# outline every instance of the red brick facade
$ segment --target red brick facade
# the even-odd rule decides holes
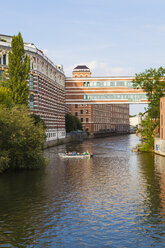
[[[161,139],[165,140],[165,97],[162,97],[160,100],[160,137]]]
[[[108,132],[129,132],[129,105],[123,102],[123,104],[107,104],[106,105],[107,101],[101,101],[103,102],[95,105],[95,101],[90,102],[86,102],[84,98],[84,94],[97,93],[104,94],[106,89],[102,87],[96,88],[92,87],[88,88],[88,84],[90,81],[94,82],[98,80],[97,78],[91,78],[91,74],[89,68],[83,65],[84,66],[77,66],[73,71],[72,78],[66,78],[66,102],[69,109],[70,113],[78,117],[83,125],[83,130],[87,130],[91,133]],[[110,79],[102,78],[102,82]],[[115,89],[117,94],[118,91]]]

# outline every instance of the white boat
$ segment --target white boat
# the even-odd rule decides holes
[[[77,154],[73,155],[75,154],[62,153],[57,154],[62,158],[89,158],[93,157],[93,154]]]

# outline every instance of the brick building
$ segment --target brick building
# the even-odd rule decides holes
[[[29,86],[30,93],[29,100],[30,111],[40,116],[44,121],[47,127],[47,140],[53,140],[63,138],[66,136],[65,125],[65,76],[61,65],[56,65],[40,50],[32,43],[24,43],[24,48],[26,53],[30,59],[30,69],[29,82],[27,82]],[[8,66],[8,54],[11,49],[11,44],[12,36],[0,35],[0,78],[4,70],[8,71],[7,70]]]
[[[162,97],[160,100],[160,137],[161,139],[165,140],[165,97]]]
[[[85,65],[80,65],[75,67],[73,71],[72,78],[66,78],[66,103],[68,106],[70,113],[71,113],[79,118],[83,125],[83,129],[95,134],[99,133],[112,132],[117,132],[124,133],[129,131],[129,106],[127,103],[119,104],[106,104],[106,100],[103,104],[97,104],[97,101],[90,103],[85,102],[85,96],[88,92],[91,83],[93,84],[91,90],[97,94],[98,89],[93,87],[93,85],[99,85],[99,91],[104,93],[104,87],[100,87],[101,84],[98,83],[105,83],[105,84],[111,80],[111,81],[116,83],[117,79],[107,78],[101,78],[101,82],[98,82],[98,78],[91,77],[91,73],[89,68]],[[117,82],[123,82],[123,79],[119,78]]]

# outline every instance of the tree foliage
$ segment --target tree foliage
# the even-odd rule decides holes
[[[39,115],[38,115],[34,113],[33,113],[31,114],[30,115],[30,116],[33,120],[35,125],[38,125],[40,123],[46,131],[47,128],[46,125]]]
[[[23,104],[28,105],[29,89],[27,83],[28,78],[29,80],[30,65],[30,61],[26,54],[25,53],[23,40],[21,34],[19,32],[17,36],[13,36],[11,44],[12,50],[13,51],[9,53],[9,64],[8,69],[9,77],[9,81],[8,88],[9,86],[11,96],[15,104]]]
[[[45,161],[43,153],[43,145],[45,138],[45,130],[41,123],[35,124],[31,117],[29,115],[27,108],[19,106],[20,107],[14,107],[10,109],[5,107],[1,105],[0,112],[0,172],[1,172],[8,168],[38,168],[43,165],[44,165]]]
[[[148,101],[149,101],[148,108],[148,113],[149,117],[159,120],[160,118],[160,98],[164,95],[165,89],[165,68],[161,67],[156,70],[151,68],[146,70],[142,73],[136,74],[135,80],[133,82],[133,86],[138,89],[138,88],[142,88],[146,93]]]
[[[152,68],[145,70],[145,72],[138,74],[137,73],[135,79],[133,82],[134,88],[138,88],[136,89],[142,88],[146,93],[146,94],[148,101],[147,116],[141,123],[141,127],[138,131],[141,135],[143,139],[142,147],[141,150],[144,151],[149,151],[153,149],[154,145],[154,132],[155,128],[160,126],[160,98],[164,95],[165,89],[165,68],[161,67],[157,69],[152,69]]]
[[[82,130],[82,124],[80,120],[75,116],[68,114],[65,116],[66,132],[69,132],[78,130]]]
[[[157,124],[156,120],[151,119],[149,116],[146,116],[144,120],[141,121],[141,126],[138,130],[138,133],[140,133],[143,139],[142,147],[139,149],[142,151],[152,151],[152,150],[154,146],[154,136],[153,132],[157,125]]]

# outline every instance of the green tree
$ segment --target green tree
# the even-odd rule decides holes
[[[78,130],[82,130],[82,124],[80,120],[75,116],[68,114],[65,116],[66,130],[66,132],[69,132]]]
[[[9,108],[13,106],[13,102],[11,97],[9,93],[9,91],[6,87],[0,86],[0,104],[5,106]]]
[[[32,113],[34,114],[30,114],[30,116],[33,120],[35,125],[38,125],[40,122],[42,125],[45,130],[47,129],[46,125],[39,115]]]
[[[148,107],[146,113],[147,113],[146,118],[142,120],[140,129],[138,129],[138,133],[140,133],[142,138],[143,138],[143,141],[141,149],[143,151],[149,151],[153,149],[154,145],[154,132],[155,128],[160,126],[160,98],[164,95],[165,89],[165,70],[162,66],[156,70],[151,68],[146,70],[145,71],[145,72],[138,74],[137,73],[135,79],[133,82],[133,86],[138,89],[141,88],[146,92],[147,99],[149,103],[148,102]]]
[[[134,79],[133,84],[134,88],[141,88],[146,92],[147,98],[149,102],[147,111],[149,116],[150,117],[158,120],[159,123],[160,115],[160,96],[161,98],[164,94],[165,90],[165,68],[161,67],[156,70],[151,68],[146,70],[142,73],[136,74],[135,81]]]
[[[29,115],[27,108],[19,105],[14,107],[10,109],[3,106],[1,106],[0,111],[0,173],[8,168],[21,169],[19,168],[29,169],[38,168],[44,165],[45,161],[43,153],[43,144],[45,140],[45,130],[41,123],[35,124],[33,119]]]
[[[153,120],[148,116],[146,116],[146,118],[141,122],[141,126],[138,130],[137,132],[140,133],[143,139],[142,145],[140,149],[142,151],[152,151],[154,146],[154,136],[153,132],[156,127],[157,123],[157,122]]]
[[[11,44],[12,50],[13,51],[9,53],[9,65],[8,69],[9,77],[8,86],[10,90],[10,93],[15,104],[23,104],[28,105],[29,89],[27,83],[28,78],[29,80],[30,65],[30,61],[26,54],[25,53],[23,40],[21,34],[19,32],[17,36],[13,36]]]

